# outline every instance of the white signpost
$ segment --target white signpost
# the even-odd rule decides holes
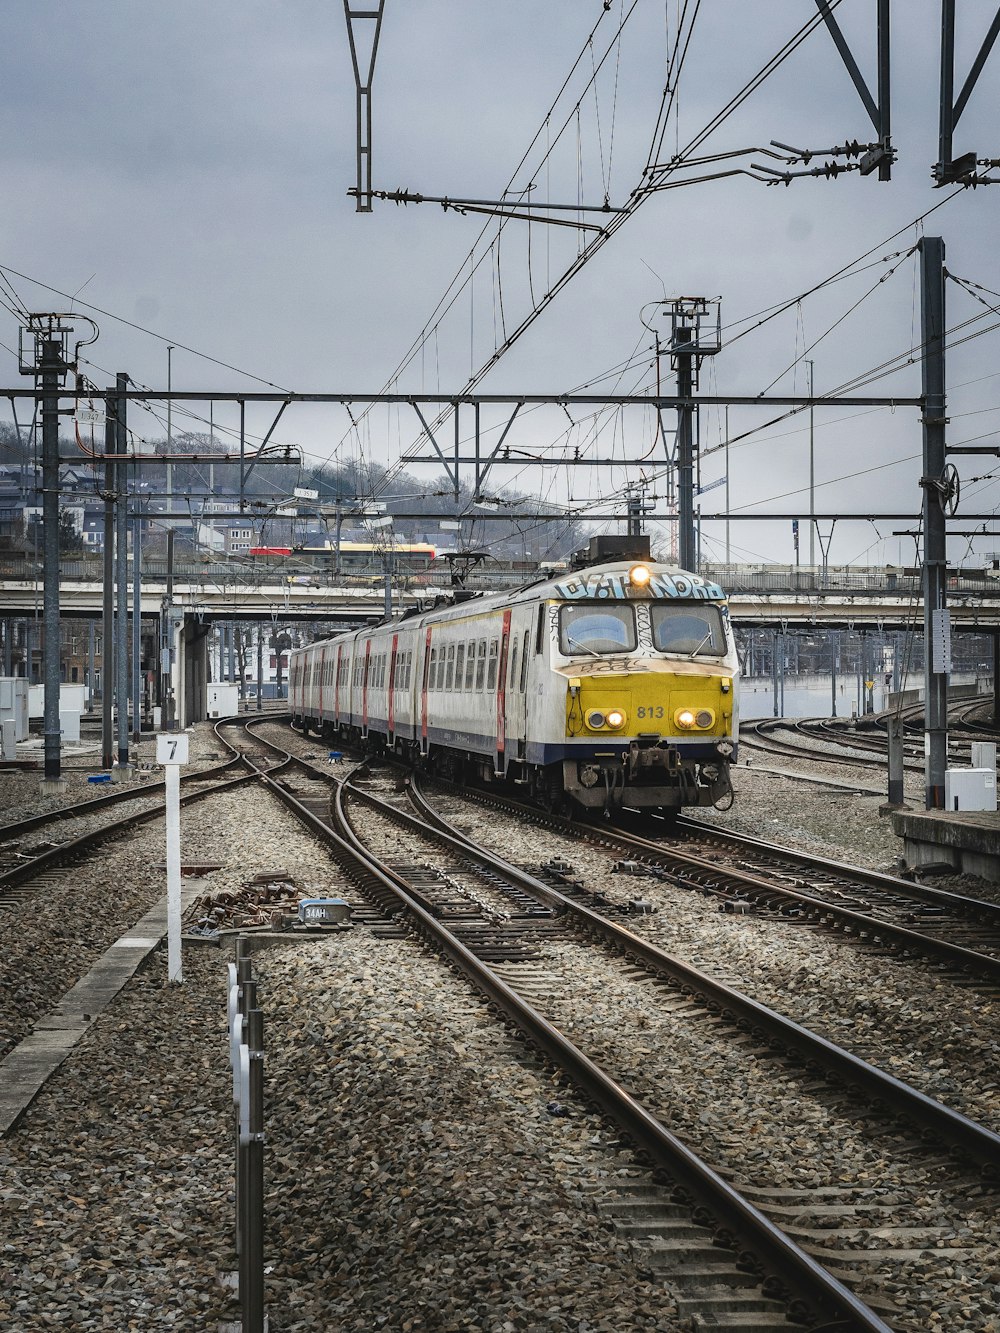
[[[181,873],[179,796],[180,766],[188,762],[189,738],[185,732],[157,733],[157,762],[165,767],[167,893],[168,899],[168,984],[179,984],[183,981],[181,951]]]

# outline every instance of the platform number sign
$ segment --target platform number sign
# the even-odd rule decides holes
[[[157,742],[157,763],[161,765],[184,765],[188,763],[189,757],[189,736],[183,732],[174,733],[158,733],[156,738]]]

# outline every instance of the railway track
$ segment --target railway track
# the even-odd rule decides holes
[[[706,1136],[723,1160],[707,1171],[671,1127],[671,1119],[683,1122],[684,1135],[698,1137],[698,1128],[662,1098],[670,1075],[651,1059],[683,1023],[685,1056],[703,1068],[724,1021],[737,1028],[737,1048],[749,1039],[790,1052],[773,1095],[780,1125],[785,1096],[810,1097],[816,1090],[801,1085],[803,1067],[819,1068],[819,1046],[803,1055],[807,1034],[761,1037],[763,1015],[733,1017],[733,996],[696,990],[690,972],[681,980],[657,949],[587,905],[442,830],[448,852],[402,850],[417,837],[426,841],[433,814],[425,804],[415,817],[404,814],[398,777],[388,777],[393,804],[341,787],[331,802],[300,769],[296,782],[283,786],[283,799],[336,848],[338,859],[358,858],[352,873],[397,930],[406,924],[430,940],[581,1084],[678,1187],[711,1201],[712,1218],[700,1241],[677,1216],[677,1201],[657,1189],[652,1177],[639,1196],[622,1202],[619,1221],[651,1239],[650,1252],[672,1261],[687,1250],[694,1274],[700,1261],[704,1308],[748,1303],[763,1327],[783,1327],[787,1310],[815,1321],[835,1310],[844,1328],[923,1328],[927,1311],[900,1314],[893,1276],[954,1234],[978,1235],[988,1198],[976,1169],[945,1170],[943,1162],[914,1151],[913,1129],[882,1128],[897,1159],[883,1179],[908,1192],[908,1203],[880,1204],[877,1189],[835,1182],[802,1190],[788,1185],[798,1169],[790,1159],[785,1182],[746,1179],[746,1128],[738,1123],[740,1097],[730,1088],[724,1116],[735,1117],[727,1130]],[[1000,1141],[990,1132],[897,1085],[895,1095],[914,1098],[904,1114],[910,1127],[938,1118],[933,1133],[953,1144],[968,1134],[961,1152],[980,1163],[995,1159]],[[748,1294],[739,1261],[718,1248],[718,1241],[748,1245],[757,1256],[758,1275],[773,1269],[764,1286]],[[952,1221],[937,1231],[917,1201],[924,1190],[949,1199]],[[632,1031],[638,1015],[657,1015],[640,1055],[608,1036]],[[362,852],[344,808],[363,801],[365,839],[380,842],[380,852]],[[592,954],[580,939],[600,935],[615,943],[587,982],[581,981]],[[865,1081],[854,1067],[833,1074],[842,1101],[846,1085]],[[982,1236],[966,1245],[962,1259],[975,1267],[987,1242]],[[600,998],[621,989],[624,1001],[599,1017]],[[725,1067],[736,1057],[715,1051],[716,1062]],[[820,1098],[819,1116],[838,1114]],[[629,958],[631,977],[620,970],[621,954]],[[772,1299],[784,1284],[784,1309]],[[621,1102],[622,1083],[637,1094]],[[884,1143],[865,1154],[889,1152]],[[889,1079],[874,1096],[888,1095]]]
[[[0,909],[14,905],[51,884],[53,876],[116,839],[124,837],[145,823],[163,817],[163,781],[126,787],[118,791],[0,827]],[[188,806],[230,788],[256,779],[272,752],[252,744],[241,749],[228,741],[227,733],[243,721],[232,719],[218,723],[213,730],[231,758],[213,767],[183,775],[181,805]],[[39,842],[39,833],[49,834]]]
[[[760,719],[741,724],[741,744],[789,757],[853,766],[885,768],[887,760],[886,714],[845,721],[821,718],[791,719]],[[984,704],[963,702],[950,707],[949,756],[957,766],[968,762],[970,745],[973,740],[995,738],[998,730],[990,723],[972,719],[970,715],[982,710]],[[905,730],[912,738],[904,742],[904,771],[922,774],[923,705],[916,705],[901,710]],[[834,749],[820,749],[817,742],[828,742]],[[837,754],[835,748],[850,750],[851,754]]]

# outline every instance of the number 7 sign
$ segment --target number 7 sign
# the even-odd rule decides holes
[[[158,733],[156,737],[157,744],[156,759],[159,765],[183,765],[189,763],[189,736],[183,732],[175,733]]]

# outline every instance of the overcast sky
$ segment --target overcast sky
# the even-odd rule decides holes
[[[496,247],[488,218],[381,202],[360,216],[346,192],[355,182],[355,96],[343,8],[337,0],[172,0],[167,4],[6,0],[1,65],[0,263],[30,310],[70,308],[29,278],[102,308],[88,373],[100,385],[119,369],[151,388],[165,388],[169,342],[175,389],[259,389],[251,375],[293,391],[378,392],[412,353],[398,389],[457,392],[571,262],[581,242],[576,230],[508,222]],[[642,177],[658,113],[678,0],[566,0],[387,2],[374,81],[374,186],[495,200],[509,183],[556,203],[625,205]],[[911,248],[921,228],[880,243],[952,193],[932,188],[931,168],[937,156],[939,0],[895,4],[893,131],[899,158],[890,184],[854,175],[767,187],[741,175],[648,197],[478,386],[481,392],[563,393],[593,381],[612,392],[640,392],[655,383],[650,325],[665,329],[656,302],[683,294],[721,298],[726,342],[751,314],[804,292],[875,246],[873,260]],[[920,341],[916,258],[899,257],[825,289],[728,347],[702,370],[705,393],[804,392],[803,351],[837,324],[810,352],[817,391],[826,393]],[[701,148],[702,154],[782,142],[816,150],[875,134],[827,32],[821,26]],[[615,469],[496,470],[486,490],[508,485],[580,508],[622,512],[622,488],[641,473],[659,479],[665,455],[650,413],[605,413],[596,424],[553,410],[524,415],[506,441],[516,449],[621,458]],[[816,10],[813,0],[702,0],[663,152],[681,149]],[[816,511],[919,510],[921,427],[912,408],[852,414],[834,407],[815,413]],[[808,511],[809,426],[804,413],[731,447],[730,504],[740,513]],[[394,461],[418,434],[411,408],[373,411],[354,429],[344,408],[288,410],[275,435],[319,458]],[[926,234],[944,236],[951,272],[1000,292],[1000,188],[962,192],[926,220]],[[994,443],[1000,414],[998,332],[956,346],[948,357],[950,441]],[[1000,51],[994,53],[958,128],[955,149],[1000,158]],[[830,560],[908,564],[914,543],[891,536],[893,523],[838,523]],[[733,558],[792,561],[789,523],[731,524]],[[988,456],[957,459],[964,479],[962,513],[994,513],[1000,496]],[[874,87],[874,7],[869,0],[843,0],[836,13]],[[702,413],[703,485],[724,476],[725,413]],[[958,88],[984,35],[991,6],[960,6]],[[954,283],[948,284],[950,326],[979,315],[956,339],[998,322]],[[857,392],[912,395],[920,391],[918,365]],[[437,305],[474,252],[475,275],[435,328]],[[728,435],[739,437],[775,413],[731,409]],[[724,527],[704,525],[703,557],[723,557]],[[158,417],[132,412],[131,426],[150,438],[166,433]],[[0,344],[17,349],[17,319],[0,307]],[[3,385],[19,383],[15,357],[0,347]],[[721,485],[701,497],[706,513],[725,507]],[[972,553],[1000,549],[1000,538],[973,540]],[[584,82],[610,45],[595,91]],[[584,58],[561,101],[556,95],[581,52]],[[967,558],[968,540],[952,539],[952,559]],[[431,485],[442,469],[409,466]],[[236,409],[219,408],[217,421],[234,428]],[[271,419],[260,411],[247,417],[260,434]],[[627,361],[622,377],[600,378]],[[517,167],[539,129],[535,151]]]

